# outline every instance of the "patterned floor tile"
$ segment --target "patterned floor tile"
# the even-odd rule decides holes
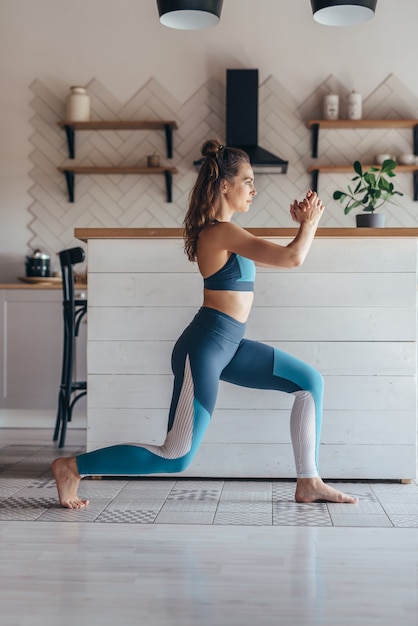
[[[106,509],[95,520],[96,523],[117,523],[152,524],[157,516],[158,511],[147,510],[143,511],[126,509],[122,510],[112,509]]]
[[[174,488],[170,493],[166,501],[214,501],[218,501],[219,497],[220,490],[214,489],[204,489]]]
[[[360,515],[331,514],[331,517],[333,525],[341,527],[393,527],[392,523],[386,515],[366,515],[368,514]]]
[[[328,512],[327,505],[323,503],[301,504],[293,502],[275,502],[273,505],[273,525],[294,526],[333,526]]]
[[[269,512],[258,511],[238,510],[236,508],[229,510],[218,510],[215,516],[214,524],[249,525],[253,526],[270,525],[272,524],[272,515],[271,511]]]
[[[164,504],[165,500],[164,498],[151,498],[141,497],[135,498],[126,496],[122,493],[109,502],[107,509],[110,510],[118,510],[125,511],[123,510],[140,511],[142,510],[147,511],[159,511]]]
[[[81,510],[64,509],[58,504],[55,482],[50,471],[53,458],[61,455],[68,456],[68,450],[61,451],[52,446],[8,446],[0,448],[3,470],[0,463],[0,520],[81,522],[145,524],[202,524],[320,526],[418,527],[418,481],[405,485],[395,482],[379,483],[326,481],[334,487],[358,497],[360,501],[354,505],[327,503],[297,504],[294,499],[295,481],[285,480],[263,480],[173,479],[157,478],[82,480],[79,489],[79,497],[90,499],[90,506]]]
[[[390,517],[394,514],[418,515],[418,502],[399,502],[387,501],[382,504],[384,510]]]
[[[280,483],[274,482],[272,484],[272,495],[274,501],[294,501],[294,497],[296,485],[295,481],[291,483],[284,482]]]
[[[414,494],[418,494],[418,485],[416,481],[411,482],[413,483],[407,484],[402,484],[398,482],[380,483],[375,483],[371,484],[371,488],[375,494],[386,494],[384,495],[393,494],[401,495]]]
[[[218,500],[209,500],[205,501],[201,500],[182,501],[174,500],[167,499],[161,508],[162,512],[207,512],[215,512],[217,508],[218,504]]]
[[[394,527],[399,527],[397,528],[405,527],[409,527],[418,528],[418,515],[390,515],[390,519]]]
[[[0,520],[11,520],[16,521],[20,520],[31,521],[35,521],[39,519],[45,511],[46,511],[56,502],[56,498],[52,497],[24,497],[19,494],[2,502],[0,508]]]
[[[189,511],[191,512],[182,511],[162,510],[155,519],[155,523],[160,524],[201,524],[208,525],[213,523],[215,511]]]
[[[334,513],[339,514],[343,514],[347,516],[369,515],[374,514],[384,514],[385,512],[380,503],[376,500],[371,501],[361,498],[356,504],[348,504],[328,503],[328,509],[331,515]]]

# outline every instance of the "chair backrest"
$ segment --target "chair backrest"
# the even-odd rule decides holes
[[[75,295],[74,297],[75,290],[74,287],[74,275],[73,266],[78,263],[85,261],[85,251],[80,247],[76,247],[74,248],[62,250],[59,254],[62,275],[63,297],[63,301],[74,304]]]

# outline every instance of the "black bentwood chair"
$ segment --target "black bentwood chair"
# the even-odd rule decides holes
[[[73,266],[78,263],[83,262],[85,258],[85,251],[80,247],[63,250],[59,254],[62,276],[63,298],[63,311],[64,333],[62,367],[58,401],[58,408],[53,441],[59,440],[59,448],[64,447],[67,423],[71,421],[73,408],[75,404],[79,399],[87,394],[87,381],[74,381],[74,365],[76,342],[81,322],[87,311],[87,299],[75,299],[75,283]]]

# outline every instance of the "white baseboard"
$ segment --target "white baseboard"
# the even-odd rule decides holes
[[[53,428],[55,425],[56,415],[56,411],[9,409],[0,409],[0,428]],[[71,422],[72,428],[83,429],[87,428],[87,419],[86,415],[74,415]]]

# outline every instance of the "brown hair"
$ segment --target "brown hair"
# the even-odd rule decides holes
[[[216,213],[220,204],[220,188],[222,179],[231,182],[237,176],[241,165],[250,161],[246,152],[237,148],[224,146],[217,139],[205,141],[202,147],[201,152],[204,158],[195,184],[190,195],[189,207],[184,220],[184,250],[190,261],[196,261],[197,244],[199,233],[206,225],[214,221]]]

